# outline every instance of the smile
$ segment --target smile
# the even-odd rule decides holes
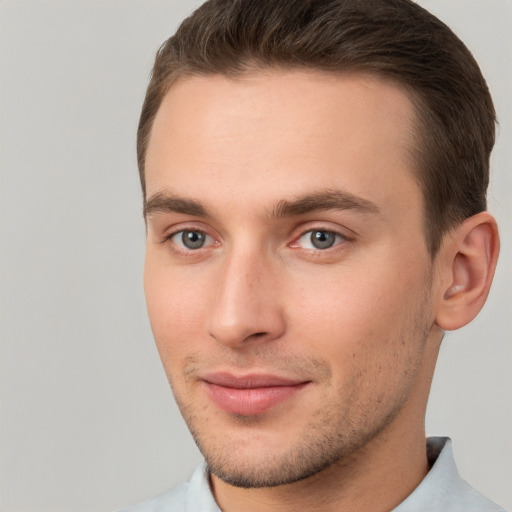
[[[207,395],[218,407],[227,413],[248,416],[260,414],[291,398],[311,382],[310,381],[296,380],[269,375],[251,375],[239,377],[224,373],[206,375],[203,380],[205,384]]]

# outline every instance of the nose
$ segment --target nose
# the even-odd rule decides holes
[[[279,298],[279,272],[273,265],[260,254],[249,251],[244,253],[234,251],[219,267],[215,284],[216,289],[212,291],[212,298],[207,323],[208,334],[217,341],[232,348],[240,348],[277,339],[285,332],[285,321]]]

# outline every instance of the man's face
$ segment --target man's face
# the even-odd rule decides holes
[[[432,266],[423,235],[423,202],[411,162],[413,107],[407,96],[394,84],[364,75],[337,76],[318,73],[276,71],[250,74],[234,81],[220,76],[186,78],[171,87],[157,115],[149,144],[146,167],[148,222],[145,287],[150,320],[162,361],[183,416],[215,475],[237,486],[264,486],[296,481],[355,454],[380,436],[421,424],[430,374],[424,370],[424,348],[438,333],[432,327]]]

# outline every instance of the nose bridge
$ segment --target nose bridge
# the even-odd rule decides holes
[[[276,338],[281,334],[284,324],[277,296],[277,285],[274,265],[261,249],[256,248],[251,244],[241,244],[228,252],[219,267],[210,313],[208,329],[211,336],[221,343],[235,347],[246,343],[250,340],[266,340]]]

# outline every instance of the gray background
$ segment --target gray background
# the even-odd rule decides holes
[[[0,512],[87,512],[112,510],[162,491],[187,477],[200,458],[176,409],[154,346],[146,317],[142,286],[144,232],[134,146],[138,116],[154,52],[198,2],[145,0],[101,1],[13,0],[0,2],[0,335]],[[461,475],[500,504],[512,510],[511,298],[512,294],[512,65],[512,3],[508,0],[427,0],[420,2],[447,22],[466,42],[480,62],[493,92],[501,124],[493,165],[490,209],[499,219],[503,240],[502,255],[494,287],[484,312],[471,326],[445,337],[427,417],[427,433],[452,435]]]

